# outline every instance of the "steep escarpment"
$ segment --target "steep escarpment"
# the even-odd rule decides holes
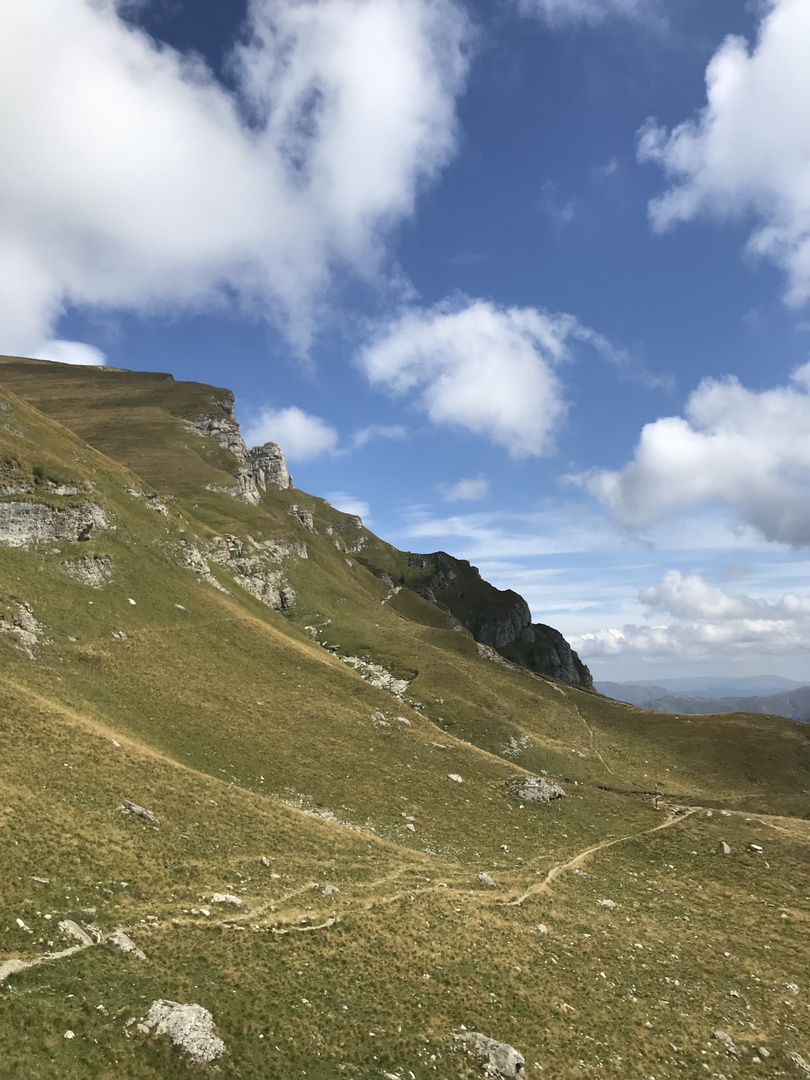
[[[530,609],[525,599],[512,590],[500,590],[481,578],[479,570],[465,560],[456,559],[443,551],[430,554],[409,554],[402,583],[424,598],[448,611],[481,644],[496,649],[504,658],[540,674],[551,676],[569,684],[591,690],[593,682],[589,671],[559,631],[548,625],[532,622]]]

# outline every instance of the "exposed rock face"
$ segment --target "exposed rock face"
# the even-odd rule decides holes
[[[155,1035],[166,1035],[174,1045],[196,1063],[208,1063],[214,1061],[223,1055],[226,1049],[224,1042],[215,1035],[213,1019],[209,1011],[197,1004],[182,1004],[167,1000],[158,1000],[153,1002],[143,1022],[147,1029],[154,1030]]]
[[[222,490],[253,505],[260,505],[262,492],[269,483],[283,489],[293,486],[283,454],[277,444],[270,442],[250,450],[246,446],[238,424],[233,418],[233,400],[217,403],[223,410],[225,416],[200,415],[191,424],[201,435],[212,438],[224,449],[233,454],[239,465],[235,477],[236,483]]]
[[[554,677],[572,685],[592,689],[592,679],[588,670],[558,631],[543,624],[532,624],[530,608],[523,597],[511,590],[499,590],[481,578],[479,571],[465,560],[455,559],[442,551],[428,555],[414,554],[408,555],[408,566],[413,569],[408,586],[423,598],[444,608],[469,632],[481,647],[500,650],[507,659],[538,673]]]
[[[277,443],[269,442],[251,449],[250,454],[254,464],[257,478],[261,486],[273,485],[285,490],[292,486],[283,453]]]
[[[506,781],[506,786],[510,793],[525,802],[549,802],[565,796],[564,790],[557,784],[540,777],[518,777]]]
[[[0,633],[9,633],[16,639],[16,646],[31,659],[35,659],[33,649],[38,643],[38,638],[43,629],[34,616],[32,608],[26,603],[22,601],[13,601],[18,614],[10,619],[0,612]]]
[[[294,555],[300,558],[307,558],[306,545],[300,542],[290,545],[272,541],[258,542],[249,537],[244,541],[232,535],[212,540],[208,553],[209,558],[233,574],[244,589],[268,606],[276,610],[286,610],[292,607],[295,601],[295,592],[287,581],[280,563],[287,556]]]
[[[110,579],[113,573],[114,567],[110,556],[104,555],[95,555],[91,556],[84,556],[74,560],[64,560],[61,565],[67,574],[81,583],[97,589],[104,587]]]
[[[79,505],[57,507],[44,503],[29,500],[0,502],[0,543],[10,547],[24,547],[31,543],[56,540],[71,542],[88,541],[94,532],[110,528],[111,522],[107,513],[99,506],[90,502],[84,502]]]
[[[288,513],[292,516],[297,517],[308,531],[314,531],[314,521],[312,513],[306,509],[301,509],[296,505],[291,505],[288,509]]]
[[[478,1032],[465,1032],[453,1036],[458,1040],[466,1043],[469,1050],[476,1054],[484,1063],[484,1072],[491,1077],[503,1077],[513,1080],[522,1077],[525,1064],[525,1060],[522,1054],[509,1044],[498,1042]]]

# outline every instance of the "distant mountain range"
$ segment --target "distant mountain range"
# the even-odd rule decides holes
[[[595,683],[595,690],[612,699],[625,701],[652,711],[674,714],[703,715],[731,712],[744,712],[783,716],[802,721],[810,721],[810,686],[783,677],[767,675],[735,679],[706,677],[671,679],[662,679],[655,683],[644,681],[624,683],[606,681]]]

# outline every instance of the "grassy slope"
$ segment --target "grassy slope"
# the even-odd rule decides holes
[[[557,1076],[694,1075],[704,1061],[730,1078],[746,1069],[705,1042],[721,1026],[744,1045],[770,1044],[777,1068],[796,1074],[783,1051],[807,1052],[808,826],[784,816],[810,812],[807,727],[763,716],[664,718],[479,658],[470,636],[452,631],[438,609],[405,591],[383,604],[389,589],[342,548],[356,544],[394,570],[405,558],[323,503],[300,492],[270,493],[258,509],[203,487],[230,481],[231,457],[176,421],[207,410],[218,391],[152,376],[0,363],[0,380],[79,433],[106,456],[9,394],[0,422],[0,458],[49,475],[87,480],[118,526],[86,543],[0,551],[0,598],[9,613],[17,596],[30,604],[46,631],[33,663],[0,634],[3,747],[0,763],[0,958],[39,954],[58,920],[94,906],[101,926],[127,923],[151,960],[145,967],[99,948],[9,977],[0,991],[0,1060],[3,1077],[167,1077],[198,1073],[160,1041],[126,1036],[123,1023],[157,997],[199,1001],[211,1009],[230,1051],[221,1068],[232,1077],[332,1076],[338,1067],[360,1077],[409,1068],[418,1076],[455,1075],[472,1064],[454,1049],[448,1034],[462,1023],[513,1043]],[[307,541],[309,558],[288,564],[299,601],[289,617],[270,611],[221,574],[233,596],[218,593],[176,562],[177,540],[215,532]],[[421,702],[421,714],[369,685],[302,631],[312,625],[344,654],[365,655],[411,681],[406,697]],[[563,780],[570,797],[551,806],[519,808],[502,784],[525,767]],[[94,591],[67,578],[60,565],[72,550],[111,555],[117,569],[108,587]],[[685,802],[750,812],[691,816],[653,833],[668,817],[641,794],[656,780]],[[243,889],[247,910],[234,916],[183,914],[215,891]],[[588,878],[565,872],[517,906],[506,906],[580,851],[626,837],[583,862]],[[145,485],[178,497],[166,519],[123,490]],[[118,812],[123,797],[151,807],[162,822],[158,830]],[[324,536],[310,535],[285,509],[291,501],[312,509]],[[312,933],[273,934],[304,919],[319,923],[335,913],[341,921]],[[412,722],[377,728],[369,718],[376,709]],[[312,813],[324,810],[366,832],[327,822]],[[721,837],[735,849],[727,860],[711,854]],[[490,871],[499,887],[488,891],[474,875]],[[744,851],[752,839],[766,847],[764,858]],[[618,902],[614,911],[595,905],[604,896]],[[340,893],[322,897],[323,883],[337,884]]]

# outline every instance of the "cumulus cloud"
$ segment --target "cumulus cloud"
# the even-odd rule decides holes
[[[725,217],[749,214],[760,222],[749,240],[749,251],[772,258],[786,273],[788,282],[787,300],[798,305],[810,298],[810,64],[806,61],[810,50],[810,8],[805,0],[769,0],[764,4],[758,39],[752,48],[744,38],[729,35],[715,54],[706,71],[707,104],[698,117],[679,124],[670,132],[651,120],[640,132],[638,151],[640,160],[659,164],[672,181],[672,186],[650,204],[652,224],[660,231],[702,215]]]
[[[361,353],[359,361],[371,382],[397,395],[413,395],[418,405],[436,425],[466,429],[506,448],[515,458],[547,454],[552,448],[554,431],[567,410],[555,366],[568,355],[568,340],[589,335],[571,315],[550,315],[531,308],[501,308],[489,301],[465,299],[442,303],[429,310],[411,310],[380,329],[371,344]]]
[[[593,470],[571,478],[606,504],[621,523],[639,530],[661,518],[708,503],[730,508],[744,524],[754,527],[765,539],[800,546],[810,545],[810,363],[795,371],[788,385],[760,392],[745,389],[736,377],[704,380],[688,400],[684,416],[664,417],[644,427],[632,461],[619,471]]]
[[[465,76],[466,18],[454,0],[249,0],[245,40],[232,55],[233,92],[217,81],[201,60],[157,43],[119,17],[114,0],[15,0],[2,6],[0,28],[0,144],[13,150],[14,166],[0,169],[0,307],[3,311],[3,351],[30,352],[48,339],[67,305],[148,311],[238,303],[244,311],[279,322],[298,346],[306,348],[316,308],[337,266],[369,277],[377,272],[389,229],[412,211],[417,190],[445,164],[455,147],[454,103]]]
[[[467,479],[463,478],[451,486],[443,486],[442,489],[445,500],[449,502],[466,501],[479,501],[488,494],[490,486],[489,481],[480,473],[477,478]]]
[[[335,451],[338,440],[338,432],[324,420],[294,406],[276,410],[269,408],[262,409],[258,417],[247,423],[244,437],[248,445],[259,445],[269,441],[277,443],[281,448],[287,460],[306,462]]]
[[[525,16],[541,18],[554,28],[570,24],[583,23],[596,24],[616,15],[630,18],[644,18],[653,15],[658,9],[658,0],[517,0],[518,10]]]
[[[104,365],[107,361],[104,353],[96,347],[80,342],[64,340],[50,340],[35,350],[37,358],[51,361],[83,366],[91,366]]]
[[[684,575],[672,569],[655,585],[641,591],[639,598],[650,615],[659,614],[675,617],[669,624],[651,625],[626,625],[620,629],[610,629],[570,636],[570,644],[585,658],[592,659],[634,655],[651,657],[678,657],[686,659],[704,659],[708,650],[715,655],[736,657],[810,649],[810,596],[785,595],[774,601],[743,595],[732,595],[711,584],[698,574]]]

